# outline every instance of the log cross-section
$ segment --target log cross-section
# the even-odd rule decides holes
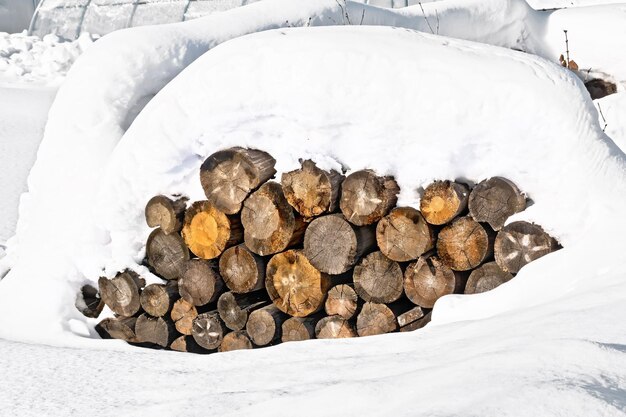
[[[158,195],[149,200],[145,208],[145,214],[146,222],[149,227],[160,227],[163,232],[167,234],[178,232],[182,229],[182,225],[187,198],[180,198],[174,200],[162,195]]]
[[[225,352],[237,350],[253,349],[253,346],[247,334],[243,331],[234,331],[225,335],[219,347],[218,352]]]
[[[227,249],[222,255],[219,260],[219,270],[224,282],[229,289],[236,293],[246,293],[264,288],[265,266],[263,259],[249,250],[246,246],[242,244]]]
[[[498,265],[505,271],[516,273],[524,266],[533,261],[558,249],[559,246],[555,239],[545,232],[540,226],[523,221],[518,221],[508,225],[498,232],[495,242],[495,259]]]
[[[400,190],[398,185],[393,177],[387,176],[383,177],[377,176],[375,172],[371,170],[361,170],[351,174],[343,181],[340,202],[340,208],[346,219],[357,226],[362,226],[372,224],[379,220],[388,213],[397,201],[397,195]]]
[[[501,177],[493,177],[478,183],[470,193],[468,203],[470,215],[478,222],[486,222],[496,231],[501,229],[509,217],[514,214],[523,211],[526,205],[525,198],[515,184],[509,180]]]
[[[135,330],[138,342],[143,343],[150,343],[165,347],[169,346],[174,339],[176,334],[173,323],[168,319],[161,317],[152,317],[147,314],[142,314],[137,319],[135,326]]]
[[[159,227],[150,234],[146,244],[146,254],[148,263],[153,269],[156,274],[165,279],[178,279],[182,273],[186,261],[190,259],[189,251],[180,235],[176,233],[166,234]]]
[[[154,317],[160,317],[166,315],[167,313],[172,307],[175,301],[179,298],[178,287],[176,281],[170,281],[171,284],[166,285],[158,284],[151,284],[145,287],[140,296],[140,303],[142,308],[149,314]]]
[[[354,269],[353,278],[355,291],[363,300],[381,303],[390,303],[397,300],[401,297],[403,290],[403,276],[401,267],[397,262],[393,261],[386,257],[379,251],[370,254],[361,261]]]
[[[76,297],[75,304],[76,308],[85,316],[91,318],[97,318],[102,311],[105,304],[101,298],[97,289],[91,285],[87,284],[87,285],[82,286]]]
[[[223,287],[223,282],[217,271],[217,266],[214,261],[207,261],[199,259],[192,259],[186,263],[185,269],[182,276],[179,280],[179,293],[183,299],[196,306],[202,306],[217,300],[219,294]]]
[[[315,329],[316,337],[320,339],[350,338],[358,336],[353,326],[349,321],[342,317],[337,315],[325,317],[318,321]]]
[[[451,221],[462,213],[466,209],[469,195],[469,188],[465,185],[460,183],[448,181],[435,181],[426,187],[420,202],[420,210],[427,222],[434,225],[442,225]]]
[[[316,317],[306,317],[302,318],[298,317],[291,317],[282,323],[282,330],[281,341],[283,342],[307,340],[315,338],[315,326],[318,320]]]
[[[509,272],[504,271],[498,266],[496,262],[490,262],[482,265],[478,268],[472,271],[467,281],[465,289],[465,294],[474,294],[489,291],[512,279],[513,275]]]
[[[378,223],[376,230],[376,239],[381,252],[390,259],[394,261],[403,262],[414,260],[434,247],[435,236],[431,227],[424,219],[419,211],[410,207],[399,207],[394,209]]]
[[[396,317],[390,308],[384,304],[370,302],[366,302],[357,317],[357,332],[360,337],[366,336],[382,334],[393,332],[397,327]]]
[[[191,335],[192,333],[193,320],[197,317],[198,313],[196,307],[191,303],[180,297],[174,304],[170,313],[170,317],[174,322],[176,330],[183,335]]]
[[[192,329],[192,335],[197,344],[206,349],[213,350],[218,348],[222,341],[225,330],[223,324],[216,311],[209,312],[200,314],[194,319]]]
[[[120,317],[116,318],[105,318],[95,326],[95,329],[100,336],[105,339],[111,338],[116,339],[123,340],[130,343],[136,343],[137,339],[135,331],[136,317]]]
[[[267,295],[259,291],[254,293],[237,295],[231,292],[225,292],[218,298],[217,307],[220,317],[226,326],[233,331],[237,331],[244,328],[248,319],[249,313],[268,304]]]
[[[119,273],[111,280],[101,277],[98,282],[102,299],[107,306],[115,313],[121,316],[130,317],[139,311],[140,307],[140,290],[145,284],[145,280],[141,278],[134,272],[130,270]]]
[[[493,254],[493,232],[471,218],[471,216],[458,218],[441,230],[438,235],[437,246],[437,252],[441,261],[455,271],[466,271],[475,268]]]
[[[442,296],[462,291],[463,287],[463,280],[461,275],[456,273],[435,256],[425,256],[419,258],[416,262],[409,264],[404,273],[404,289],[407,296],[413,303],[425,308],[432,308],[437,300]]]
[[[286,320],[287,316],[274,305],[270,305],[253,311],[249,316],[246,326],[246,331],[253,343],[258,346],[264,346],[280,339],[281,335],[282,323]]]
[[[329,290],[325,304],[325,311],[329,316],[338,315],[347,320],[351,319],[355,315],[358,305],[358,298],[356,292],[350,285],[344,284],[339,284]]]

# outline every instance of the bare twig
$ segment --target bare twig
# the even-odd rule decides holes
[[[436,19],[437,24],[436,27],[436,32],[437,36],[439,34],[440,22],[440,21],[437,9],[435,9]]]
[[[599,102],[596,104],[598,105],[598,109],[604,123],[604,126],[602,130],[604,133],[608,125],[606,120],[604,116]]]
[[[336,2],[339,6],[340,7],[343,21],[344,26],[345,25],[347,20],[347,22],[350,26],[353,23],[351,23],[349,15],[347,11],[347,7],[346,0],[342,0],[343,2],[343,6],[340,0],[335,0]]]
[[[570,61],[569,46],[567,32],[569,31],[565,30],[564,29],[566,48],[566,60],[567,68],[571,67],[570,66]]]
[[[423,14],[423,16],[432,34],[435,34],[435,32],[432,27],[425,13],[425,11],[423,7],[421,2],[418,2],[419,5]]]
[[[362,25],[364,20],[365,12],[365,7],[362,11],[362,13],[359,25]]]

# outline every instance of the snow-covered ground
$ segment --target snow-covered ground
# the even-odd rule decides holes
[[[269,0],[183,24],[126,30],[103,37],[77,61],[58,93],[20,211],[18,230],[0,267],[10,271],[0,283],[0,410],[11,415],[291,415],[386,415],[429,416],[626,415],[626,334],[619,318],[626,317],[626,263],[621,240],[626,228],[621,212],[626,200],[626,156],[620,149],[624,108],[623,92],[592,103],[578,77],[557,65],[563,26],[576,28],[576,61],[622,83],[626,78],[623,55],[603,52],[623,50],[626,10],[624,5],[589,8],[585,26],[579,12],[537,13],[520,0],[448,1],[389,11],[347,2],[349,16],[366,24],[399,28],[359,26],[284,28],[345,23],[340,4],[332,0]],[[121,342],[93,339],[93,320],[84,319],[72,306],[79,285],[128,266],[138,269],[148,231],[141,221],[144,204],[152,194],[179,192],[202,198],[196,172],[204,156],[231,144],[260,147],[277,157],[279,171],[293,170],[299,157],[309,157],[326,167],[371,168],[396,177],[402,189],[401,204],[417,205],[419,188],[434,178],[462,178],[473,182],[496,174],[512,178],[535,202],[516,218],[538,221],[560,240],[565,248],[524,268],[514,280],[488,293],[471,296],[447,296],[436,303],[432,324],[418,332],[349,340],[294,343],[261,350],[198,356],[133,348]],[[597,102],[607,120],[606,136],[598,122]],[[438,18],[440,36],[429,33]]]

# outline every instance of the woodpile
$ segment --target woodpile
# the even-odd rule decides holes
[[[223,352],[318,338],[347,338],[417,330],[429,323],[432,309],[439,298],[449,294],[473,294],[489,291],[512,279],[526,264],[560,248],[557,242],[538,225],[520,221],[507,223],[508,217],[525,209],[526,199],[514,182],[502,177],[489,178],[474,186],[451,180],[434,181],[425,188],[418,207],[396,207],[399,188],[394,178],[365,169],[347,175],[319,168],[312,160],[304,160],[299,168],[283,174],[280,183],[273,180],[276,160],[261,150],[232,148],[210,155],[200,168],[200,181],[208,199],[191,203],[184,197],[154,196],[145,207],[146,224],[154,229],[147,239],[145,265],[163,281],[149,283],[133,270],[123,270],[111,279],[101,277],[97,288],[85,284],[77,294],[76,307],[87,317],[98,317],[106,304],[108,316],[95,327],[101,336],[143,346],[198,353]]]

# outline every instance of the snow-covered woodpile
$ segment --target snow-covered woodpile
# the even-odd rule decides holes
[[[148,226],[155,228],[146,242],[146,264],[164,283],[147,285],[137,273],[126,269],[111,279],[99,278],[99,291],[89,286],[83,287],[77,306],[88,317],[98,317],[105,303],[116,316],[102,320],[96,328],[102,336],[121,339],[131,343],[191,352],[231,351],[306,339],[354,337],[420,329],[430,320],[430,312],[438,298],[453,293],[473,294],[488,291],[513,278],[524,265],[559,248],[559,244],[538,225],[520,221],[504,224],[510,216],[525,209],[527,200],[514,183],[502,177],[489,178],[473,186],[449,180],[435,181],[424,189],[419,208],[396,207],[399,188],[393,177],[384,177],[367,168],[347,175],[318,168],[311,160],[303,161],[300,169],[283,174],[280,182],[273,181],[275,158],[260,150],[233,148],[211,154],[201,166],[200,178],[207,200],[190,203],[186,198],[153,197],[144,209]]]

